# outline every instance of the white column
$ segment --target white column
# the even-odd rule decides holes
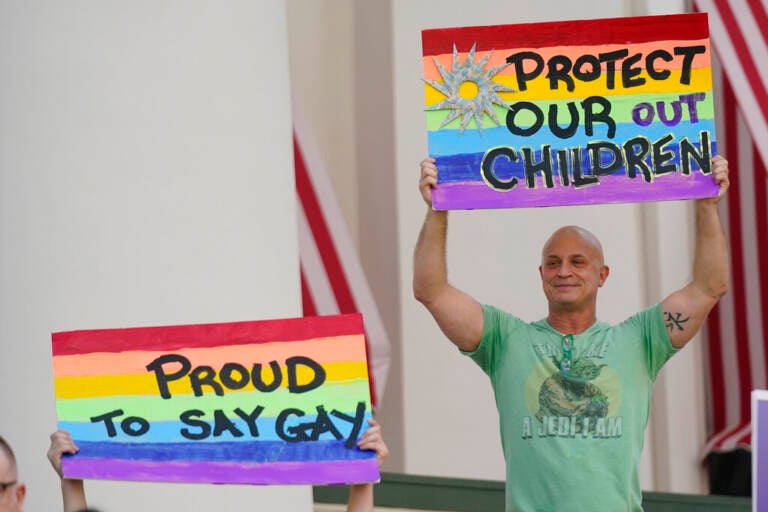
[[[55,510],[61,508],[58,481],[45,458],[48,436],[56,427],[49,334],[60,330],[178,324],[300,316],[300,307],[285,9],[282,1],[175,2],[157,1],[76,0],[68,2],[11,0],[0,5],[0,199],[0,432],[15,445],[22,475],[29,488],[27,510]],[[245,506],[267,510],[311,510],[311,488],[147,484],[88,481],[86,485],[91,504],[103,510],[233,510]]]

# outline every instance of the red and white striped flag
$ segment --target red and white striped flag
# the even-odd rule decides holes
[[[372,401],[375,407],[380,403],[386,384],[390,361],[390,342],[345,221],[343,217],[311,131],[295,98],[293,102],[295,180],[299,203],[298,212],[302,299],[304,316],[362,313],[365,326],[369,376]]]
[[[693,0],[694,10],[708,13],[711,38],[719,66],[713,66],[716,116],[718,121],[718,152],[727,157],[732,174],[730,191],[720,207],[730,247],[731,266],[730,289],[710,315],[705,329],[710,437],[704,452],[727,452],[739,447],[751,447],[750,394],[752,389],[766,389],[768,361],[768,241],[768,173],[765,166],[768,161],[768,2],[759,0]]]

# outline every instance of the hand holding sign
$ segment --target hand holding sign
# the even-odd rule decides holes
[[[701,199],[701,201],[710,201],[714,203],[719,202],[726,193],[730,185],[728,162],[724,157],[717,155],[712,160],[712,164],[711,168],[714,181],[717,185],[719,187],[717,196],[713,198]]]
[[[438,173],[434,158],[427,158],[421,161],[421,173],[419,185],[419,189],[426,204],[430,207],[433,205],[432,198],[433,189],[435,188],[438,182]]]

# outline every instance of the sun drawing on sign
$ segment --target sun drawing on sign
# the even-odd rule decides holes
[[[484,68],[494,50],[489,51],[483,58],[474,63],[476,45],[473,45],[463,63],[460,61],[458,52],[454,43],[453,50],[453,61],[450,71],[445,69],[435,57],[432,58],[444,82],[422,79],[447,97],[443,100],[425,109],[429,111],[451,109],[439,128],[442,128],[456,118],[461,117],[459,132],[463,132],[473,118],[479,132],[482,133],[483,114],[487,114],[498,126],[500,124],[493,107],[494,104],[509,109],[509,105],[500,98],[497,92],[515,92],[512,89],[493,81],[492,77],[508,65],[506,63],[489,69]]]

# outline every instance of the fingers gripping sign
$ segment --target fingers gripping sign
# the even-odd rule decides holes
[[[88,508],[85,492],[83,480],[64,477],[62,467],[62,457],[76,454],[79,450],[68,431],[64,430],[57,430],[50,435],[50,446],[47,453],[47,456],[53,468],[61,480],[61,487],[64,512],[71,512],[84,510]]]
[[[716,197],[716,201],[719,201],[725,194],[728,189],[730,184],[728,162],[724,157],[717,155],[712,160],[712,172],[714,180],[719,186],[718,196]]]
[[[421,161],[421,173],[419,185],[419,189],[426,204],[430,207],[432,207],[432,191],[437,185],[437,168],[435,164],[435,159],[431,158],[426,158]]]
[[[357,447],[363,450],[372,450],[376,451],[379,464],[380,464],[388,457],[388,448],[383,439],[380,425],[373,419],[368,419],[368,424],[371,426],[366,430],[357,443]]]
[[[53,433],[50,437],[51,443],[48,451],[47,456],[52,466],[58,475],[62,478],[62,456],[65,454],[75,454],[79,450],[72,439],[68,431],[60,430]]]
[[[711,161],[711,176],[713,180],[719,187],[717,196],[702,198],[697,200],[697,204],[704,205],[716,205],[726,194],[730,185],[730,173],[727,160],[722,155],[715,155]]]

